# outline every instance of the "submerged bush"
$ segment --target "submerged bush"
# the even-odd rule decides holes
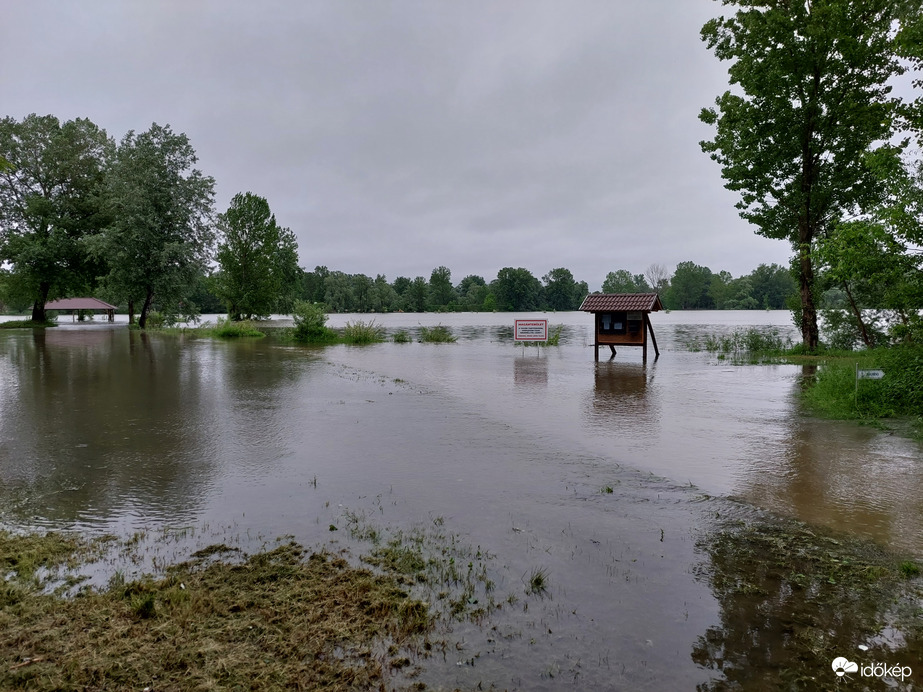
[[[217,325],[213,328],[211,333],[216,337],[225,338],[252,337],[261,337],[265,336],[264,332],[257,329],[250,320],[235,322],[228,318],[223,319],[219,319]]]
[[[451,330],[447,327],[442,325],[438,325],[433,327],[420,327],[420,342],[429,343],[453,343],[457,341],[456,337],[452,335]]]
[[[295,324],[292,334],[293,340],[303,343],[332,343],[338,340],[338,334],[326,326],[327,316],[322,306],[299,300],[294,303],[292,316]]]
[[[393,343],[410,343],[412,340],[409,333],[405,330],[401,329],[395,333],[392,337]]]
[[[381,327],[375,324],[374,320],[367,323],[360,321],[353,323],[347,322],[342,334],[342,338],[345,343],[352,344],[363,344],[378,343],[384,341],[383,331]]]

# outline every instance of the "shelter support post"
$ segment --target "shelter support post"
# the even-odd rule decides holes
[[[646,327],[650,334],[651,339],[655,352],[655,357],[659,357],[659,350],[657,344],[656,339],[653,328],[651,324],[647,313],[644,313],[644,320]],[[646,342],[645,344],[645,351],[646,349]]]

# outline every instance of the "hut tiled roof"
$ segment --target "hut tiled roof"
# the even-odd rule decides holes
[[[98,299],[90,297],[82,298],[65,298],[45,303],[45,310],[115,310],[116,307]]]
[[[658,311],[664,308],[657,293],[613,294],[606,294],[598,293],[588,295],[578,310],[589,312],[601,312]]]

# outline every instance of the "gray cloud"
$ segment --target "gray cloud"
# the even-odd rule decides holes
[[[758,238],[732,207],[736,197],[722,188],[718,167],[699,151],[698,141],[710,135],[696,114],[727,86],[725,72],[697,37],[702,23],[722,8],[710,0],[457,2],[273,2],[87,1],[79,3],[34,0],[6,7],[0,35],[0,77],[6,114],[52,113],[62,118],[88,117],[117,137],[157,121],[187,133],[200,156],[201,169],[217,178],[221,210],[236,192],[248,190],[267,197],[279,221],[298,234],[302,263],[371,274],[426,276],[435,265],[448,265],[456,281],[471,272],[492,278],[502,266],[525,266],[539,276],[560,265],[597,288],[608,271],[689,260],[738,275],[763,262],[785,262],[790,252],[785,243]]]

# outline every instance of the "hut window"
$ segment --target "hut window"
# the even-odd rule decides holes
[[[599,330],[601,334],[626,334],[626,313],[621,312],[615,313],[599,313]]]

